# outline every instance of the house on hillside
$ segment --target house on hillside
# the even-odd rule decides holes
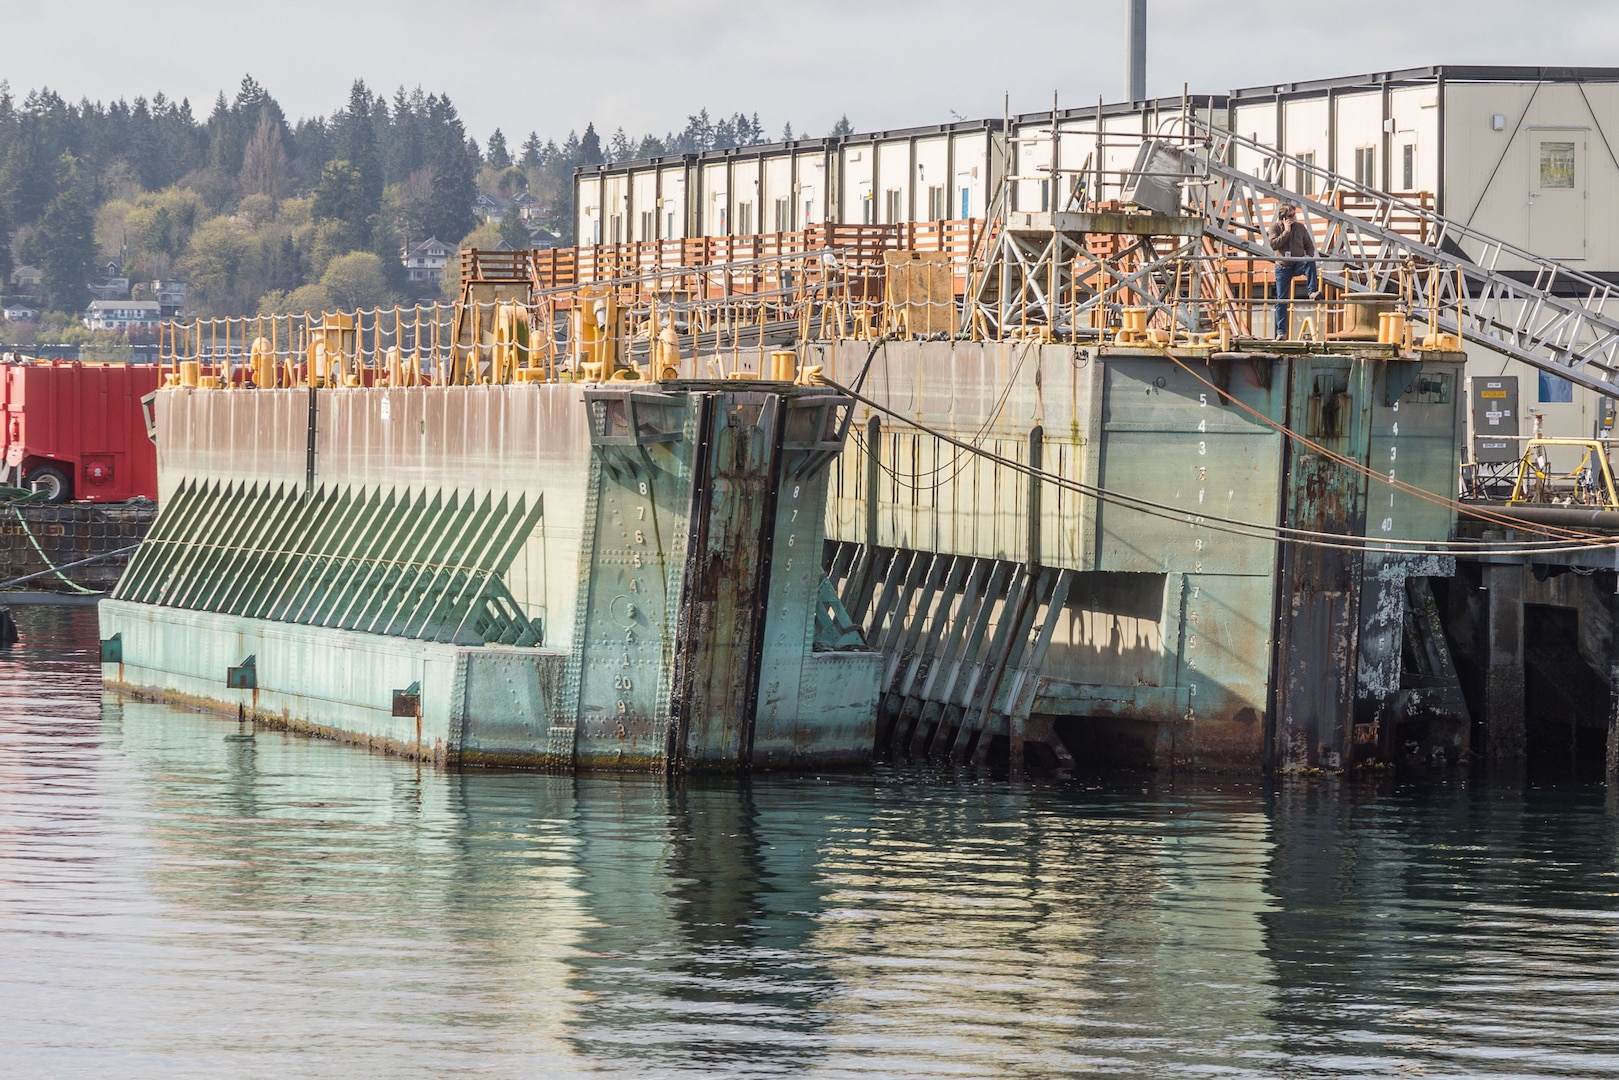
[[[11,276],[11,280],[15,286],[25,289],[39,289],[42,285],[43,273],[39,268],[29,265],[23,265],[15,268]]]
[[[17,322],[30,321],[38,317],[38,310],[20,306],[11,306],[3,309],[0,313],[6,321]]]
[[[528,227],[529,247],[533,249],[549,249],[561,246],[561,237],[556,233],[546,228],[534,225]]]
[[[120,275],[109,275],[96,281],[87,283],[87,289],[91,297],[96,300],[127,300],[130,296],[130,278]]]
[[[95,300],[90,303],[82,320],[85,327],[93,331],[108,331],[132,333],[152,332],[157,329],[163,316],[158,301],[108,300]]]
[[[163,317],[172,317],[178,314],[187,301],[188,291],[188,283],[181,281],[160,279],[150,282],[151,299],[159,303]]]
[[[492,195],[488,195],[480,192],[476,197],[474,203],[475,211],[484,221],[495,224],[500,224],[512,208],[511,200]]]
[[[442,279],[447,265],[457,254],[456,248],[435,238],[429,239],[413,246],[406,246],[402,251],[402,262],[407,271],[407,280],[413,283],[436,283]]]

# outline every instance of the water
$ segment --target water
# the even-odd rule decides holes
[[[0,1068],[7,1076],[807,1076],[1586,1076],[1619,1074],[1619,831],[1598,790],[1490,790],[1468,785],[1379,790],[1301,782],[1273,794],[1237,783],[1148,781],[1028,786],[891,771],[869,776],[667,786],[658,780],[438,773],[360,750],[271,733],[235,742],[235,721],[100,695],[90,610],[21,609],[24,646],[0,657]]]

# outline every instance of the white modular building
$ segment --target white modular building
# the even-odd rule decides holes
[[[1044,110],[1000,118],[745,147],[686,156],[611,163],[578,171],[575,181],[576,238],[581,245],[794,231],[816,223],[879,224],[987,217],[997,212],[1057,209],[1082,181],[1091,193],[1112,199],[1138,148],[1134,136],[1153,133],[1189,109],[1234,132],[1387,192],[1408,193],[1457,221],[1597,276],[1619,281],[1619,68],[1433,66],[1169,98]],[[1475,346],[1472,373],[1517,377],[1524,411],[1543,414],[1548,433],[1590,435],[1614,415],[1597,394]],[[1309,174],[1301,171],[1292,180],[1304,197],[1313,193]]]
[[[1229,94],[1226,128],[1385,192],[1427,194],[1440,214],[1588,274],[1619,283],[1619,68],[1434,67],[1244,89]],[[1469,344],[1470,377],[1515,378],[1522,413],[1519,435],[1530,435],[1533,414],[1542,415],[1546,433],[1569,438],[1613,433],[1613,401],[1559,377]],[[1310,194],[1307,176],[1293,181],[1303,195]],[[1522,268],[1503,262],[1497,268],[1511,272]],[[1609,303],[1609,315],[1619,312],[1619,303]]]
[[[754,145],[705,153],[611,163],[580,170],[575,179],[575,235],[580,245],[603,244],[794,231],[825,223],[887,224],[985,216],[985,201],[995,192],[1004,158],[1003,121],[987,120],[836,137]]]

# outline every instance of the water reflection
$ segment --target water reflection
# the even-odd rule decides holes
[[[1394,791],[1314,782],[1267,792],[1244,784],[1141,782],[1038,788],[917,773],[739,782],[439,772],[349,748],[270,733],[235,741],[236,723],[163,706],[101,698],[94,672],[94,621],[59,613],[29,615],[28,648],[0,658],[0,1043],[8,1070],[32,1074],[657,1076],[1478,1075],[1556,1076],[1619,1072],[1613,1015],[1619,831],[1597,793],[1457,787]]]
[[[1281,1049],[1291,1057],[1332,1064],[1336,1071],[1382,1073],[1401,1069],[1538,1076],[1586,1076],[1619,1074],[1619,1040],[1609,1019],[1619,1001],[1615,947],[1619,942],[1619,828],[1597,792],[1456,786],[1416,790],[1399,797],[1347,797],[1327,787],[1301,785],[1284,790],[1277,813],[1277,851],[1267,885],[1277,900],[1264,917],[1279,990],[1273,1015]]]

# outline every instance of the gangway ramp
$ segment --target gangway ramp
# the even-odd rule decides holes
[[[1143,156],[1155,170],[1177,165],[1184,176],[1180,210],[1205,219],[1205,235],[1258,258],[1273,258],[1265,233],[1280,203],[1292,203],[1317,239],[1322,277],[1351,291],[1404,292],[1432,330],[1453,334],[1610,397],[1619,397],[1619,313],[1609,313],[1614,284],[1444,216],[1433,207],[1375,190],[1311,162],[1188,116],[1185,137],[1148,144]],[[1413,267],[1432,267],[1432,272],[1402,273]]]

